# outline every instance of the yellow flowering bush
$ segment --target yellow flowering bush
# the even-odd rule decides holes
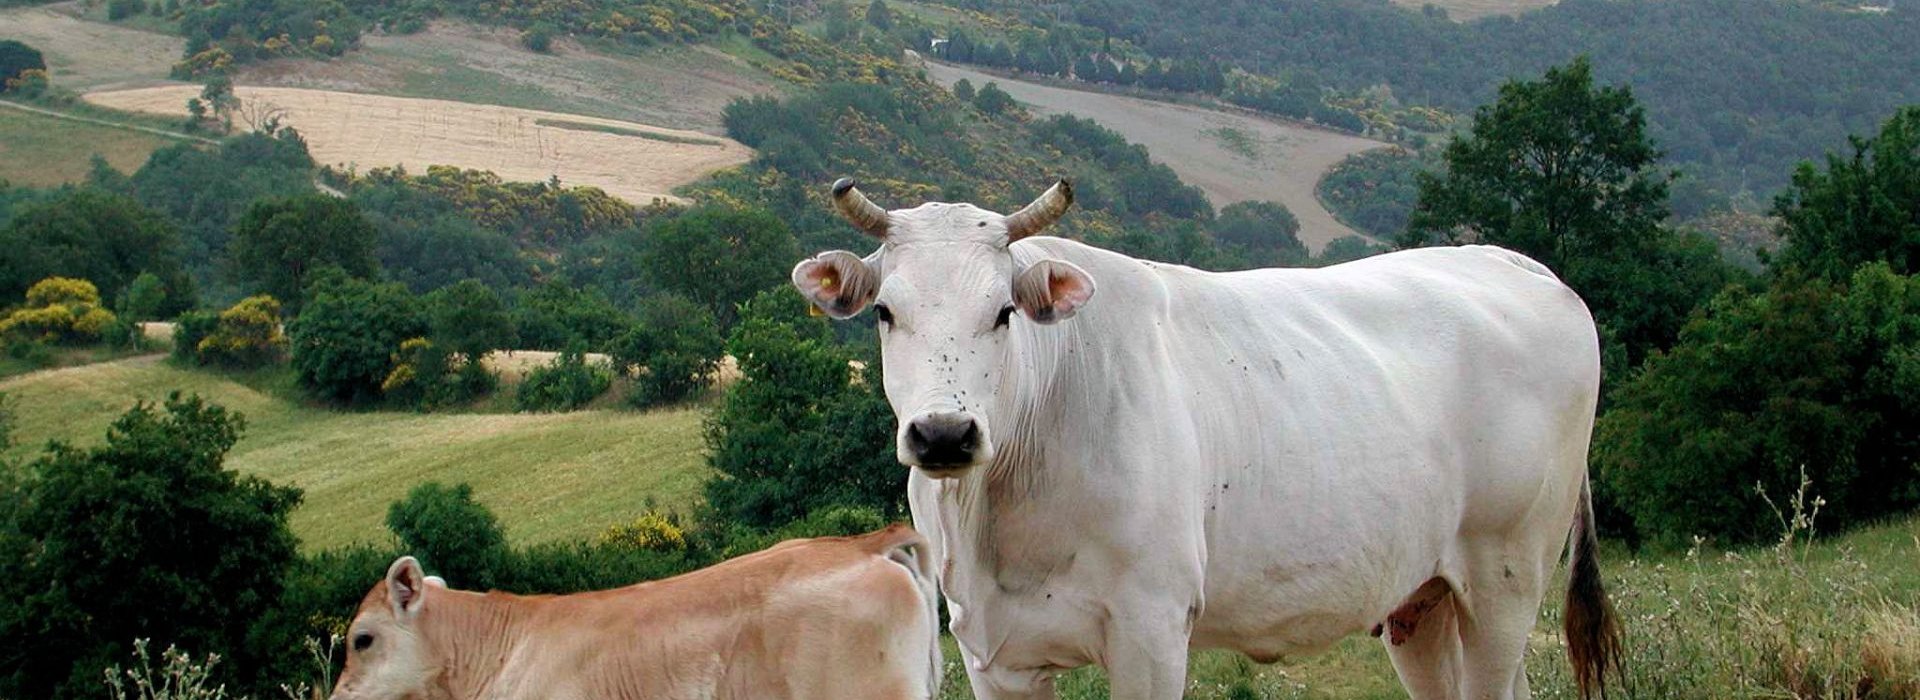
[[[686,549],[687,543],[684,532],[676,523],[674,517],[650,510],[629,522],[611,525],[600,532],[596,538],[596,544],[603,546],[613,546],[655,551],[678,551]]]
[[[100,296],[94,284],[86,280],[60,277],[51,277],[34,284],[27,292],[25,306],[0,319],[0,336],[43,342],[90,342],[98,340],[105,329],[115,321],[114,315],[100,306]]]
[[[278,360],[287,348],[288,342],[280,326],[280,303],[269,295],[257,295],[243,300],[221,313],[214,332],[201,340],[196,349],[202,362],[238,367],[256,367]]]

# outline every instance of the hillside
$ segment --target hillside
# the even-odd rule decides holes
[[[992,81],[1040,114],[1069,114],[1092,120],[1147,148],[1154,159],[1173,169],[1184,182],[1200,188],[1217,208],[1238,201],[1263,200],[1282,202],[1300,221],[1299,239],[1316,253],[1333,239],[1363,234],[1337,221],[1315,197],[1315,187],[1325,172],[1349,156],[1388,145],[1381,142],[1337,132],[1236,113],[1015,80],[951,64],[927,62],[928,75],[947,87],[964,78],[978,87]]]
[[[78,3],[68,2],[51,5],[0,9],[0,39],[19,40],[42,51],[54,84],[73,90],[86,90],[139,86],[167,82],[169,68],[180,56],[186,42],[180,37],[88,20],[77,16],[81,9]]]
[[[170,138],[119,127],[90,123],[33,112],[10,105],[0,105],[0,179],[16,185],[42,187],[83,180],[90,167],[90,155],[98,154],[119,171],[132,171],[142,165],[153,151],[174,141]],[[83,145],[90,153],[83,155],[74,153],[75,145]]]
[[[588,537],[606,525],[638,514],[650,502],[682,510],[697,500],[705,477],[700,411],[689,409],[643,413],[594,410],[561,414],[422,414],[383,412],[346,413],[302,406],[220,375],[178,369],[153,356],[31,374],[0,382],[0,388],[18,408],[17,445],[3,454],[11,459],[35,454],[49,439],[96,445],[110,423],[137,399],[158,400],[175,390],[197,394],[244,414],[248,427],[227,461],[231,468],[304,489],[305,499],[292,518],[294,530],[308,551],[383,539],[386,507],[421,481],[470,482],[480,501],[499,516],[512,542],[528,543]]]
[[[726,138],[607,119],[477,104],[292,88],[236,87],[242,115],[279,115],[283,123],[300,131],[317,163],[366,169],[397,165],[422,173],[432,164],[490,171],[508,180],[540,181],[555,177],[568,184],[594,186],[637,205],[659,198],[672,199],[671,191],[712,171],[746,162],[752,155],[747,148]],[[185,103],[200,92],[194,86],[168,86],[87,94],[92,104],[128,111],[186,116]]]

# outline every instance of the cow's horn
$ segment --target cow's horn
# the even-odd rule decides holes
[[[1034,201],[1006,219],[1006,226],[1010,243],[1041,232],[1059,219],[1071,205],[1073,200],[1072,186],[1067,180],[1061,179]]]
[[[856,227],[874,238],[886,239],[888,231],[888,212],[865,197],[856,187],[855,181],[850,178],[841,178],[834,183],[831,190],[834,206],[839,213]]]

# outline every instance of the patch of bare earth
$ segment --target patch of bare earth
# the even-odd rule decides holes
[[[397,165],[419,173],[432,164],[491,171],[508,180],[541,181],[556,177],[566,184],[595,186],[637,205],[656,199],[675,199],[669,192],[719,169],[744,163],[751,158],[751,150],[733,141],[700,133],[608,119],[459,102],[392,97],[320,90],[245,86],[235,89],[246,115],[276,114],[305,137],[314,158],[320,163],[365,169]],[[174,86],[86,94],[87,101],[117,109],[184,116],[186,101],[199,93],[195,86]],[[611,131],[588,130],[581,125],[608,127]]]
[[[671,46],[617,53],[598,51],[567,38],[556,39],[552,53],[540,54],[522,47],[517,31],[443,20],[418,33],[407,35],[366,34],[356,50],[332,60],[284,59],[248,65],[236,77],[237,84],[308,88],[440,99],[574,113],[722,134],[720,113],[733,98],[776,92],[778,83],[737,58],[707,46]]]
[[[1010,79],[953,65],[927,63],[929,76],[948,87],[964,77],[977,87],[992,81],[1038,114],[1068,114],[1093,120],[1146,147],[1153,159],[1173,169],[1183,181],[1201,189],[1216,207],[1247,200],[1276,201],[1286,206],[1300,221],[1299,239],[1316,253],[1335,238],[1364,235],[1337,221],[1314,196],[1317,183],[1327,170],[1351,155],[1389,145],[1379,141],[1343,133],[1249,115],[1104,93],[1070,89]]]
[[[184,40],[178,37],[78,18],[80,8],[76,2],[0,10],[0,39],[18,40],[41,51],[48,64],[50,76],[55,85],[80,90],[145,85],[166,82],[171,65],[179,59],[184,47]]]

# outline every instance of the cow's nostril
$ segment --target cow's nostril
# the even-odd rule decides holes
[[[922,447],[926,445],[928,441],[926,436],[922,431],[919,422],[914,422],[909,424],[907,437],[910,445],[917,447]]]
[[[969,448],[973,447],[977,441],[979,432],[977,422],[972,421],[968,421],[964,432],[960,440],[962,446]]]

